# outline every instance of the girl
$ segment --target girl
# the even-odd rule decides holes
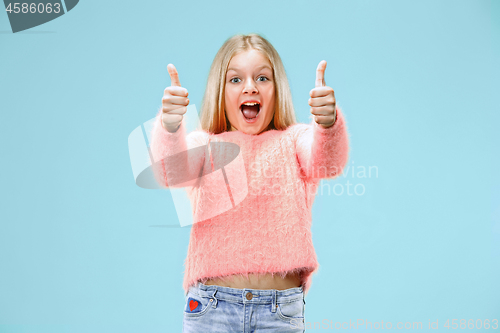
[[[304,332],[304,298],[310,286],[312,274],[319,268],[312,240],[311,227],[311,209],[320,178],[332,178],[340,174],[348,159],[348,132],[342,111],[337,107],[333,90],[324,83],[325,60],[320,62],[317,69],[315,89],[311,89],[309,103],[314,120],[309,124],[296,123],[290,90],[283,65],[277,51],[266,39],[256,34],[231,36],[220,48],[212,64],[202,105],[200,121],[202,128],[187,135],[183,119],[189,101],[187,90],[181,86],[175,66],[167,65],[172,84],[165,91],[152,134],[151,151],[155,162],[154,169],[156,179],[163,186],[191,186],[188,194],[192,203],[195,220],[191,230],[183,286],[185,293],[183,332]]]

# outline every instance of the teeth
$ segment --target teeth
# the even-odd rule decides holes
[[[259,105],[259,103],[254,102],[251,102],[247,103],[243,103],[242,105],[252,106],[257,105]]]

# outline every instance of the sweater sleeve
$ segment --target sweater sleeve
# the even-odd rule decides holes
[[[208,138],[208,134],[202,131],[194,131],[186,135],[186,128],[183,120],[176,132],[172,133],[168,132],[161,124],[161,109],[158,113],[152,130],[150,148],[153,161],[152,168],[156,181],[163,187],[177,187],[194,186],[199,179],[205,162],[205,156],[207,148],[206,141]]]
[[[297,159],[300,167],[301,173],[306,179],[323,178],[334,178],[340,175],[348,160],[349,148],[349,138],[344,116],[340,108],[337,105],[336,112],[336,121],[332,126],[325,128],[318,124],[313,119],[311,124],[298,127],[296,139],[296,149]]]

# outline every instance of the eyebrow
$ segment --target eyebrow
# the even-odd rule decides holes
[[[272,69],[269,65],[265,64],[267,65],[262,65],[257,67],[256,69],[268,68],[268,69],[272,70]],[[238,71],[239,69],[240,68],[235,68],[232,67],[228,68],[228,72],[229,70]]]

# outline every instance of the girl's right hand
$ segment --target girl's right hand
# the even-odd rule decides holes
[[[182,122],[183,116],[186,113],[189,102],[187,89],[182,87],[181,86],[176,68],[173,64],[168,64],[167,68],[171,81],[171,85],[164,90],[164,95],[162,99],[162,126],[171,133],[176,132]]]

